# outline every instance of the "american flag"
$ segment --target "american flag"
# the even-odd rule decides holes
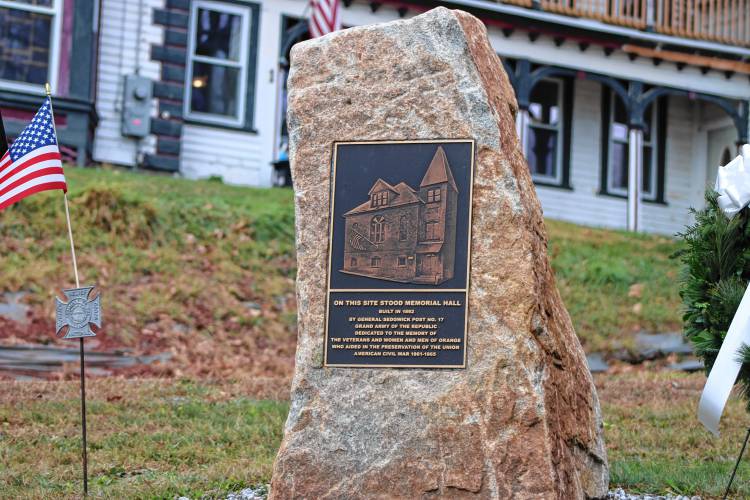
[[[310,0],[311,9],[309,27],[309,31],[312,38],[316,38],[335,31],[341,28],[340,13],[340,0]]]
[[[61,156],[58,148],[50,99],[48,97],[31,122],[13,142],[9,149],[0,159],[0,211],[28,196],[42,191],[60,189],[67,192],[67,187],[62,166]]]

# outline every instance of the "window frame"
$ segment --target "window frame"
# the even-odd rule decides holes
[[[425,241],[440,241],[439,221],[425,221]],[[431,232],[431,228],[433,229]]]
[[[654,201],[657,195],[657,167],[659,143],[659,138],[657,137],[658,121],[657,105],[655,102],[651,104],[650,114],[652,130],[650,136],[650,141],[646,140],[645,133],[643,138],[642,147],[644,153],[646,147],[651,147],[651,176],[650,183],[652,188],[651,192],[645,192],[641,185],[641,196],[643,200]],[[628,195],[628,189],[614,186],[614,181],[613,168],[614,144],[623,145],[627,150],[629,147],[629,128],[628,131],[628,139],[624,141],[613,138],[612,129],[614,125],[614,120],[616,100],[620,97],[611,91],[608,123],[609,131],[608,141],[607,174],[607,192],[613,194],[624,196]],[[625,168],[629,168],[628,164]]]
[[[641,202],[667,204],[665,199],[667,134],[667,121],[668,97],[664,96],[654,100],[651,104],[651,139],[647,142],[644,134],[643,147],[651,147],[651,179],[652,193],[644,193],[641,185]],[[609,196],[621,198],[628,198],[627,189],[617,188],[612,185],[612,159],[614,152],[613,143],[624,144],[626,148],[629,147],[628,142],[616,141],[612,138],[612,126],[614,118],[616,93],[604,86],[602,90],[601,123],[601,177],[599,194]]]
[[[49,53],[47,79],[53,94],[57,92],[60,61],[61,36],[64,0],[52,0],[52,6],[48,7],[25,4],[9,0],[0,0],[0,8],[5,8],[52,16]],[[44,84],[37,84],[21,82],[10,80],[0,79],[0,88],[4,89],[35,93],[44,91]]]
[[[192,0],[190,7],[190,17],[188,29],[188,41],[185,79],[185,94],[183,106],[183,111],[186,121],[206,125],[215,125],[233,128],[250,128],[253,110],[252,106],[247,105],[255,99],[255,91],[252,80],[254,79],[257,47],[257,15],[253,4],[205,0]],[[238,78],[238,114],[236,118],[200,112],[192,111],[192,89],[193,71],[195,62],[240,69],[240,74]],[[208,56],[202,56],[195,54],[197,29],[197,11],[202,8],[208,10],[234,15],[239,15],[242,19],[243,26],[241,36],[240,54],[237,61],[223,60]]]
[[[376,192],[372,194],[371,207],[375,208],[378,207],[387,206],[389,201],[388,190],[382,190]]]
[[[563,143],[564,139],[563,135],[564,123],[564,119],[566,111],[563,98],[564,92],[564,82],[562,78],[549,77],[541,79],[538,83],[543,82],[555,83],[558,87],[557,100],[561,113],[557,125],[551,125],[535,121],[530,110],[528,111],[527,138],[530,130],[534,128],[557,132],[557,141],[555,165],[556,165],[556,175],[554,176],[539,174],[531,172],[532,180],[555,185],[562,185],[563,155]],[[529,159],[528,150],[530,141],[526,141],[526,151],[524,151],[525,157]],[[533,103],[530,98],[529,105]]]
[[[553,81],[559,84],[558,96],[561,112],[559,126],[557,169],[558,173],[555,177],[535,174],[529,169],[534,184],[538,186],[557,188],[568,190],[573,190],[570,180],[574,102],[574,79],[566,76],[551,76],[540,81]],[[526,136],[529,136],[532,125],[532,117],[529,109],[529,118],[526,127]],[[535,127],[541,125],[540,128],[553,127],[543,124],[534,124]],[[523,150],[524,158],[528,159],[527,151]],[[530,146],[528,141],[525,147]]]
[[[370,226],[371,232],[370,236],[370,240],[374,243],[381,243],[385,241],[386,233],[386,222],[384,216],[376,216],[371,219]]]

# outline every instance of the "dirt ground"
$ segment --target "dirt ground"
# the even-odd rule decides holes
[[[211,291],[206,289],[204,297],[192,298],[183,305],[191,314],[191,326],[176,320],[167,314],[161,314],[154,320],[142,325],[137,325],[135,316],[105,310],[104,328],[94,337],[85,340],[86,348],[94,351],[111,352],[126,352],[133,355],[171,354],[168,361],[128,368],[107,369],[107,376],[191,378],[207,378],[267,377],[288,378],[292,376],[296,341],[296,302],[293,290],[293,283],[290,279],[283,287],[285,291],[272,297],[246,292],[253,300],[225,299],[237,302],[231,306],[244,316],[228,315],[222,318],[215,318],[212,312],[212,301],[222,300],[210,297]],[[54,337],[51,333],[55,330],[54,310],[51,300],[44,304],[30,303],[26,321],[19,322],[0,316],[0,346],[33,345],[64,347],[77,347],[77,342]],[[117,309],[127,309],[128,302],[137,307],[138,289],[154,295],[160,295],[162,285],[141,283],[135,287],[116,286],[108,288],[108,298],[117,297],[124,302]],[[66,366],[63,370],[51,373],[23,372],[12,373],[0,371],[0,379],[13,379],[18,373],[48,380],[70,379],[78,376],[78,366]],[[127,335],[120,332],[135,332]]]

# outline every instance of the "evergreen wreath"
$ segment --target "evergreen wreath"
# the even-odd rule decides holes
[[[746,207],[729,220],[717,203],[718,193],[710,189],[705,194],[706,208],[699,210],[690,210],[695,216],[695,223],[679,234],[685,245],[674,255],[686,265],[680,280],[680,296],[683,300],[685,311],[683,316],[685,336],[691,341],[695,354],[703,360],[706,372],[710,372],[750,279],[750,208]],[[750,412],[750,347],[744,346],[736,357],[744,363],[737,379],[748,408]]]

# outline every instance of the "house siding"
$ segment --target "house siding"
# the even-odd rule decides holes
[[[139,2],[134,2],[119,0],[101,0],[101,16],[99,70],[97,86],[97,110],[100,120],[96,130],[93,157],[95,161],[128,166],[135,166],[140,155],[154,153],[156,142],[154,135],[141,139],[125,137],[121,133],[121,115],[123,95],[123,79],[125,75],[136,74],[136,68],[140,65],[140,75],[156,81],[160,78],[161,64],[150,60],[149,53],[152,44],[161,45],[163,38],[163,28],[152,22],[152,11],[164,7],[164,0],[145,0],[139,13]],[[141,36],[139,41],[138,36],[139,16],[141,20]],[[151,116],[157,117],[156,103]]]
[[[228,130],[205,126],[187,124],[183,126],[182,138],[181,171],[186,177],[196,179],[219,175],[225,183],[246,185],[268,185],[270,178],[270,158],[266,158],[266,152],[257,136],[245,132]],[[269,168],[260,168],[268,161]]]
[[[691,141],[695,132],[695,127],[693,121],[693,109],[694,103],[685,98],[676,96],[670,96],[667,112],[666,168],[665,191],[666,205],[644,203],[642,207],[642,222],[644,231],[672,235],[685,229],[685,225],[692,220],[689,213],[690,208],[699,204],[701,200],[694,197],[692,179],[692,150]]]

